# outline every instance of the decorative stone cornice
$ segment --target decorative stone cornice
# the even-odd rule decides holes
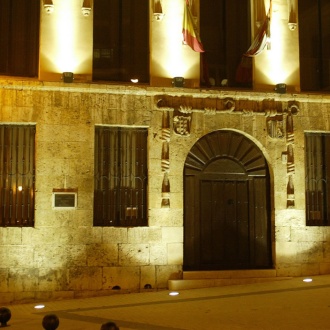
[[[157,110],[173,111],[178,110],[185,113],[188,108],[190,113],[197,112],[202,112],[206,115],[227,114],[240,114],[245,116],[250,115],[262,115],[268,117],[273,117],[289,113],[296,115],[299,111],[299,102],[292,100],[285,102],[275,100],[270,98],[258,100],[244,99],[236,99],[228,97],[220,98],[222,97],[214,98],[202,98],[182,96],[161,95],[158,99],[155,99],[155,105]]]

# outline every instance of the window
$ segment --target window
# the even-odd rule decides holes
[[[306,172],[306,225],[325,226],[330,225],[330,147],[330,133],[305,133],[305,150]]]
[[[201,38],[205,51],[206,63],[209,73],[210,78],[214,79],[215,86],[221,86],[222,80],[227,79],[229,86],[240,86],[236,81],[235,77],[237,68],[241,60],[243,54],[247,51],[250,46],[251,40],[250,15],[250,0],[202,0],[200,3],[200,32]]]
[[[300,58],[300,65],[301,87],[302,90],[330,90],[330,45],[329,41],[330,35],[330,22],[329,18],[330,14],[330,2],[323,0],[314,1],[306,0],[299,0],[299,36]]]
[[[0,207],[1,205],[0,222],[2,227],[9,226],[15,227],[34,226],[34,196],[35,158],[35,125],[0,125],[0,186]]]
[[[147,136],[148,132],[146,128],[108,127],[100,126],[96,126],[95,131],[95,168],[94,197],[94,226],[147,226]]]
[[[93,54],[93,80],[125,81],[129,82],[132,78],[137,78],[141,82],[149,82],[149,0],[96,0],[94,3]]]
[[[38,73],[38,59],[39,21],[40,1],[32,0],[1,0],[0,3],[0,62],[0,74],[6,75],[35,77]]]

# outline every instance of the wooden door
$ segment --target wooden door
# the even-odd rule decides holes
[[[188,155],[185,166],[184,192],[185,196],[184,259],[184,270],[207,270],[268,268],[272,265],[270,237],[269,196],[269,176],[266,162],[262,154],[255,144],[242,135],[229,131],[216,131],[198,141]]]

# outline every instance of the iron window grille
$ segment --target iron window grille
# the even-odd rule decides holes
[[[330,134],[326,133],[305,133],[305,143],[306,189],[306,224],[310,226],[326,226],[330,225],[330,188],[329,184],[330,172]]]
[[[108,127],[100,126],[96,126],[95,131],[95,169],[94,192],[94,226],[147,226],[147,150],[147,138],[148,132],[146,128]]]
[[[2,227],[9,226],[13,227],[34,226],[34,212],[35,190],[34,186],[35,168],[35,125],[0,125],[0,183],[1,187],[0,192],[0,205],[1,209],[0,216],[0,222]]]

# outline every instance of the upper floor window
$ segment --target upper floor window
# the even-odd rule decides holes
[[[301,89],[305,91],[330,90],[330,18],[330,2],[323,0],[314,1],[306,0],[299,0],[299,35],[300,67]]]
[[[0,222],[1,226],[14,226],[18,227],[34,225],[34,196],[35,158],[35,125],[0,125]]]
[[[5,75],[34,77],[38,75],[38,59],[39,21],[40,1],[32,0],[0,0],[0,74]]]
[[[133,78],[137,79],[141,82],[149,82],[149,0],[94,0],[93,56],[93,80],[129,81]]]
[[[148,171],[147,164],[147,138],[148,132],[147,128],[108,127],[102,126],[96,126],[95,131],[95,171],[94,190],[94,226],[147,226],[147,175]]]
[[[243,54],[247,51],[250,46],[251,39],[250,16],[250,0],[202,0],[200,4],[200,32],[201,38],[205,51],[205,61],[209,72],[209,76],[213,81],[216,86],[220,86],[228,81],[228,86],[241,86],[236,81],[236,71]]]
[[[306,225],[325,226],[330,225],[330,133],[305,133],[305,153],[306,175]]]

